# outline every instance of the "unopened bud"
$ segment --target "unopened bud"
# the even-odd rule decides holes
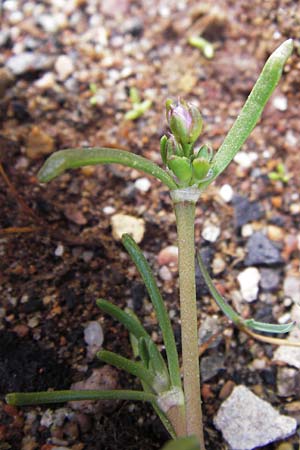
[[[207,175],[210,169],[210,164],[206,159],[202,158],[197,158],[192,161],[193,168],[194,178],[198,180],[199,181],[203,180]]]
[[[174,105],[170,99],[166,103],[166,112],[168,123],[172,132],[176,139],[184,147],[189,146],[195,142],[198,138],[202,130],[202,125],[203,123],[201,115],[197,107],[190,103],[186,103],[185,101],[179,100]]]

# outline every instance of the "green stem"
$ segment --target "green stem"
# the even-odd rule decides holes
[[[153,176],[160,180],[168,187],[172,190],[177,188],[177,185],[170,175],[153,162],[145,158],[127,151],[117,149],[105,148],[77,148],[73,149],[60,150],[54,153],[48,158],[38,173],[38,178],[40,182],[47,182],[62,174],[65,170],[90,165],[114,163],[134,168],[135,169],[140,170]]]
[[[156,404],[156,396],[150,393],[146,393],[141,391],[125,390],[108,390],[104,391],[96,390],[84,390],[80,391],[66,390],[60,391],[48,391],[32,393],[12,393],[6,395],[6,400],[8,404],[19,406],[24,405],[46,404],[71,401],[94,400],[128,400],[147,401]]]
[[[204,436],[203,431],[201,403],[198,345],[197,309],[196,302],[195,269],[194,219],[195,217],[195,202],[191,201],[175,201],[175,208],[178,236],[179,260],[180,309],[181,313],[182,347],[182,351],[184,378],[184,389],[186,413],[186,423],[187,435],[195,435],[199,440],[201,446],[201,450],[205,450]]]

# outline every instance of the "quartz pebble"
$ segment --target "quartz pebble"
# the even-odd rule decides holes
[[[48,69],[52,64],[52,58],[42,54],[28,52],[24,52],[13,56],[8,59],[6,63],[6,67],[15,75],[21,75],[28,72]]]
[[[274,97],[272,102],[274,107],[278,110],[281,111],[286,111],[288,106],[288,102],[286,97],[282,95],[278,95]]]
[[[134,185],[137,190],[144,193],[149,191],[150,187],[151,187],[151,183],[148,178],[144,177],[145,178],[140,178],[135,181]]]
[[[230,446],[231,450],[252,450],[255,448],[263,446],[280,439],[284,439],[292,435],[296,431],[297,423],[295,419],[280,414],[269,404],[255,395],[247,388],[241,385],[234,388],[232,393],[222,404],[214,420],[215,426],[222,432],[223,436]]]
[[[157,257],[158,264],[161,266],[171,264],[177,266],[178,264],[178,247],[176,246],[167,246],[160,251]]]
[[[290,366],[300,369],[300,347],[297,347],[281,345],[275,351],[273,357],[274,361],[284,362]],[[296,342],[300,342],[300,329],[295,326],[289,334],[288,340]]]
[[[66,80],[74,71],[74,65],[72,59],[66,55],[60,55],[57,59],[55,63],[55,70],[58,75],[59,79],[62,81]]]
[[[247,153],[243,151],[239,151],[235,156],[234,158],[234,162],[235,162],[241,167],[244,169],[248,169],[248,168],[252,167],[253,163],[257,160],[257,153],[253,152],[251,152]]]
[[[164,281],[171,281],[172,279],[172,274],[167,266],[163,265],[159,270],[159,274],[160,278]]]
[[[204,227],[201,234],[202,238],[209,242],[215,242],[219,236],[221,231],[219,226],[216,225],[209,222],[207,222],[204,226]]]
[[[233,191],[232,187],[228,184],[225,184],[220,188],[219,193],[219,194],[223,200],[227,203],[231,202],[231,201],[233,197]]]
[[[132,236],[136,243],[140,243],[144,237],[145,229],[145,224],[144,220],[129,215],[121,214],[114,214],[111,218],[112,232],[113,236],[116,240],[120,240],[125,232]]]
[[[259,272],[257,268],[253,267],[249,267],[240,273],[237,278],[240,285],[240,288],[243,299],[248,302],[252,302],[256,300],[258,295],[259,287],[259,282],[261,277]]]
[[[104,337],[102,328],[99,322],[95,321],[90,321],[84,330],[84,339],[88,346],[87,351],[87,355],[89,358],[93,358],[97,352],[98,351],[99,351],[103,343]]]

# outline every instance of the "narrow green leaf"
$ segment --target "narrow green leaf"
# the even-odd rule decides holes
[[[141,359],[141,360],[147,369],[149,368],[150,357],[148,349],[147,340],[146,338],[140,338],[138,342],[139,355]]]
[[[125,371],[137,377],[142,380],[150,386],[154,385],[153,384],[154,378],[154,374],[148,370],[141,364],[130,360],[115,353],[108,351],[103,350],[98,352],[97,356],[100,360],[105,362],[116,367]]]
[[[72,169],[88,165],[115,163],[133,168],[142,171],[155,177],[163,182],[168,187],[172,190],[177,188],[177,185],[170,175],[153,162],[145,158],[126,151],[108,148],[88,148],[84,149],[80,148],[71,149],[61,150],[52,154],[46,161],[38,173],[38,178],[40,182],[47,182],[62,174],[66,169]]]
[[[120,308],[107,301],[103,299],[98,299],[96,302],[97,306],[103,311],[111,316],[124,325],[128,330],[131,333],[138,339],[141,337],[150,337],[140,322],[136,320],[133,316],[124,311]]]
[[[200,446],[195,436],[190,436],[186,437],[178,438],[168,442],[161,450],[200,450]]]
[[[60,391],[49,391],[29,393],[11,393],[6,395],[5,399],[8,404],[18,406],[56,403],[72,401],[93,400],[133,400],[150,402],[156,404],[156,396],[148,392],[128,390],[84,390],[80,391],[68,390],[64,390]]]
[[[285,324],[270,324],[268,323],[258,322],[253,319],[247,319],[249,320],[244,320],[243,324],[247,327],[258,331],[273,333],[287,333],[291,331],[295,324],[296,323],[292,322]]]
[[[211,183],[229,164],[249,136],[259,119],[266,104],[278,83],[281,77],[284,65],[291,54],[293,50],[293,40],[289,39],[282,43],[271,55],[267,61],[248,98],[240,114],[237,118],[214,158],[212,163],[213,173],[213,177],[201,187],[205,187]]]
[[[166,307],[165,306],[161,295],[149,265],[141,251],[131,236],[125,234],[122,238],[122,242],[138,269],[144,282],[151,300],[153,304],[162,333],[167,355],[169,372],[170,374],[171,384],[181,388],[181,382],[178,355],[174,336],[171,324]]]
[[[273,333],[287,333],[293,328],[294,324],[293,322],[286,324],[271,324],[260,322],[258,322],[253,319],[249,319],[245,320],[235,312],[225,299],[221,296],[215,287],[212,281],[201,257],[199,251],[197,254],[197,258],[200,270],[206,283],[209,290],[212,296],[218,305],[225,315],[237,325],[242,325],[249,328],[259,331]]]

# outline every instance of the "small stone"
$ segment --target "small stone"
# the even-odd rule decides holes
[[[288,102],[286,97],[282,95],[278,95],[274,97],[272,102],[274,107],[278,110],[281,111],[286,111],[288,106]]]
[[[278,249],[262,232],[255,232],[249,239],[247,243],[247,247],[248,253],[244,262],[245,266],[268,265],[276,265],[281,264],[284,262]]]
[[[209,242],[215,242],[219,236],[221,231],[219,227],[214,224],[207,222],[204,226],[204,227],[201,234],[202,238]]]
[[[107,365],[93,370],[92,375],[88,378],[86,380],[77,382],[71,385],[71,389],[78,390],[112,390],[118,388],[118,375],[117,371],[113,368]],[[70,402],[70,407],[74,410],[81,411],[79,413],[94,414],[107,411],[111,411],[113,407],[111,401],[106,401],[102,400],[98,401],[84,400],[86,401],[76,401]]]
[[[284,439],[292,435],[296,431],[297,423],[295,419],[281,415],[269,404],[252,393],[249,389],[244,386],[236,386],[228,399],[223,402],[214,420],[215,426],[222,432],[223,436],[230,446],[231,450],[249,450],[266,445],[280,439]]]
[[[14,84],[15,78],[12,72],[6,68],[5,67],[1,67],[3,68],[0,68],[0,98],[2,98],[5,94],[7,90],[10,86]]]
[[[293,367],[300,369],[300,347],[287,346],[281,345],[275,351],[273,356],[273,360],[276,361],[283,362]],[[288,340],[296,342],[300,342],[300,330],[296,325],[289,334]]]
[[[217,255],[216,255],[214,259],[213,260],[212,264],[212,268],[214,275],[217,275],[221,273],[225,270],[226,266],[226,264],[225,260],[221,257]]]
[[[280,271],[276,269],[262,268],[260,270],[261,279],[260,280],[260,286],[263,291],[271,292],[276,290],[278,288],[280,281]]]
[[[129,215],[121,214],[116,214],[111,217],[112,232],[113,236],[116,240],[121,240],[123,234],[125,233],[130,234],[136,243],[140,243],[144,237],[145,229],[145,224],[144,220]]]
[[[36,86],[40,89],[45,89],[45,90],[49,89],[53,89],[56,86],[55,79],[53,72],[47,72],[40,78],[35,82],[35,86]]]
[[[243,299],[248,302],[256,301],[259,289],[260,274],[257,268],[253,267],[249,267],[240,273],[237,278],[240,285],[240,288]]]
[[[219,373],[220,371],[224,369],[224,356],[222,355],[214,355],[210,356],[206,356],[201,358],[201,363],[200,361],[201,369],[201,379],[204,383],[205,382],[209,380]]]
[[[281,241],[284,239],[285,235],[285,234],[282,228],[279,227],[274,225],[268,225],[267,230],[267,236],[270,240],[277,241]]]
[[[246,224],[244,225],[243,225],[241,229],[241,233],[242,237],[246,238],[250,237],[253,233],[254,232],[253,228],[251,224]]]
[[[95,321],[90,321],[84,330],[84,339],[88,346],[87,351],[87,356],[91,359],[96,355],[97,351],[99,351],[102,346],[104,338],[104,336],[102,328],[99,322]]]
[[[6,63],[6,67],[15,75],[21,75],[28,72],[44,70],[50,67],[52,64],[53,59],[45,55],[36,53],[24,52],[17,55],[15,55],[9,58]]]
[[[218,346],[222,339],[222,327],[221,329],[219,318],[216,316],[207,316],[203,322],[201,323],[198,334],[198,343],[200,347],[202,345],[209,341],[209,340],[213,335],[220,334],[210,343],[208,348],[214,348]]]
[[[37,24],[41,26],[45,32],[50,33],[57,33],[62,25],[64,21],[64,16],[59,14],[54,15],[46,14],[40,14],[37,18]]]
[[[278,367],[277,372],[277,389],[278,395],[282,397],[286,397],[293,396],[297,394],[296,390],[297,386],[297,381],[296,379],[298,372],[296,369],[292,368],[282,367]],[[299,385],[297,390],[299,394]]]
[[[172,274],[168,268],[167,266],[162,266],[159,270],[159,277],[164,281],[171,281],[172,279]]]
[[[219,194],[223,200],[227,203],[231,202],[231,201],[233,197],[233,191],[232,187],[228,184],[225,184],[220,188],[219,193]]]
[[[108,205],[109,206],[105,206],[103,209],[104,214],[109,215],[111,215],[115,213],[116,211],[115,207]]]
[[[239,228],[246,224],[250,222],[256,221],[262,218],[264,214],[264,212],[261,206],[258,202],[251,202],[245,197],[236,195],[233,199],[234,212],[235,222],[236,227]]]
[[[31,159],[37,159],[44,155],[48,155],[54,151],[54,139],[43,131],[42,129],[37,126],[33,126],[28,136],[26,150],[26,155]]]
[[[178,247],[176,246],[167,246],[160,251],[157,257],[158,264],[161,266],[164,265],[168,265],[172,264],[173,266],[177,266],[178,264]]]
[[[63,211],[66,218],[70,221],[78,225],[85,225],[87,222],[87,220],[76,204],[69,203],[64,206],[64,211]]]
[[[54,254],[56,255],[54,256],[61,257],[63,255],[64,251],[64,246],[61,244],[59,244],[55,250]]]
[[[289,275],[285,278],[283,286],[284,294],[285,297],[292,299],[294,303],[300,306],[300,276],[296,275]]]
[[[246,169],[247,169],[253,166],[253,164],[257,159],[257,155],[255,152],[251,152],[247,153],[243,151],[239,151],[235,156],[234,158],[234,162],[236,162],[241,168]]]
[[[145,178],[140,178],[135,181],[134,185],[137,190],[143,193],[144,193],[148,192],[151,186],[151,181],[150,183],[149,179],[144,177]]]
[[[57,73],[60,80],[63,81],[67,79],[74,71],[74,65],[72,59],[66,55],[60,55],[57,59],[55,63],[55,70]]]
[[[292,215],[298,215],[300,212],[300,203],[292,203],[289,208]]]

